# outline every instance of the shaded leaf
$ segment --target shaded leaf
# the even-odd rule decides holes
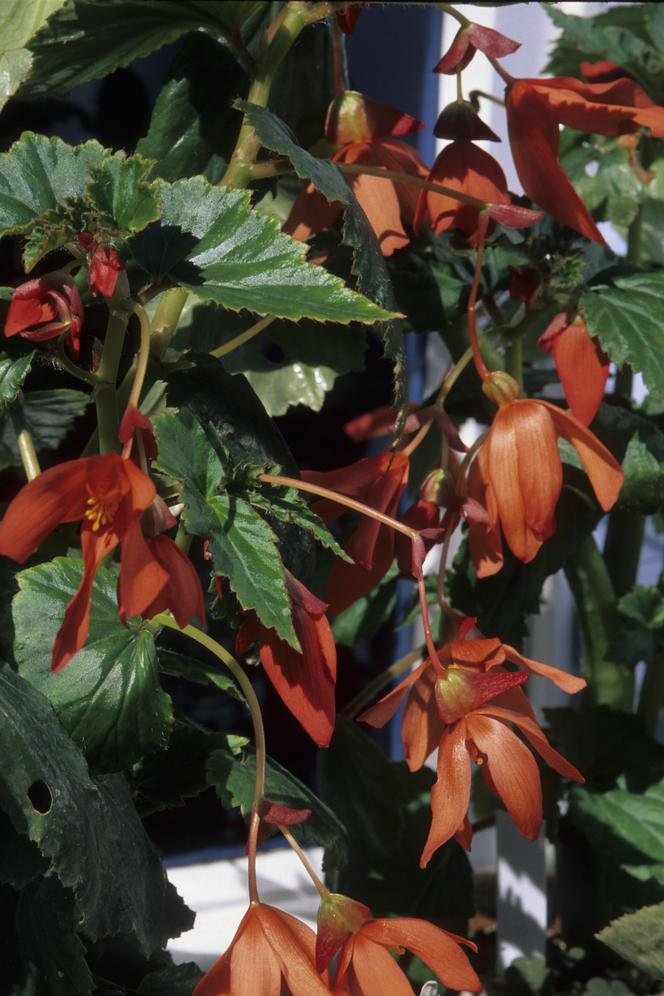
[[[35,0],[28,4],[20,0],[9,0],[3,6],[0,12],[0,74],[0,110],[29,74],[32,66],[33,57],[27,47],[33,37],[46,23],[53,13],[64,5],[65,0]]]
[[[116,571],[102,569],[97,571],[92,591],[89,635],[86,644],[60,673],[51,672],[51,649],[67,605],[79,587],[83,565],[80,559],[57,558],[53,561],[22,571],[18,576],[20,590],[13,602],[15,637],[14,653],[20,674],[49,699],[59,718],[94,770],[104,772],[123,770],[143,756],[166,746],[173,723],[171,699],[159,685],[153,634],[147,630],[133,624],[124,627],[118,616]]]
[[[371,639],[380,627],[392,619],[397,605],[397,586],[399,578],[399,571],[397,565],[393,564],[387,573],[375,587],[366,595],[358,599],[350,606],[334,618],[332,625],[333,634],[336,642],[348,646],[355,646],[359,641]]]
[[[37,452],[46,449],[56,449],[72,428],[76,418],[83,413],[90,402],[90,396],[80,391],[64,388],[57,388],[41,391],[31,391],[21,398],[20,423],[15,423],[11,411],[3,413],[0,422],[0,469],[10,466],[21,466],[21,459],[17,443],[17,427],[27,429]]]
[[[339,867],[346,860],[348,841],[345,827],[332,810],[305,785],[275,761],[268,758],[266,770],[265,797],[271,802],[297,810],[310,809],[312,814],[306,822],[291,826],[291,832],[302,843],[315,842],[326,849],[326,860],[330,867]],[[255,753],[248,747],[240,759],[225,750],[218,750],[211,755],[208,766],[208,783],[213,785],[223,805],[228,808],[239,806],[246,819],[250,814],[254,792],[256,770]]]
[[[29,371],[34,353],[32,352],[14,359],[5,354],[0,352],[0,408],[10,404],[16,399],[23,383]]]
[[[635,965],[642,971],[658,978],[664,978],[664,903],[654,906],[649,906],[619,918],[611,923],[596,936],[621,957]]]
[[[151,973],[143,978],[137,990],[138,996],[190,996],[193,990],[203,974],[200,968],[193,961],[181,964],[168,966]]]
[[[159,669],[169,675],[183,678],[189,681],[200,684],[210,684],[238,701],[245,702],[245,698],[240,688],[230,675],[226,672],[221,671],[216,667],[206,664],[188,656],[160,648],[158,652]]]

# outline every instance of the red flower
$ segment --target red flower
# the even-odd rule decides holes
[[[454,74],[462,70],[469,64],[478,49],[492,58],[499,58],[514,53],[521,47],[521,43],[516,42],[493,29],[474,23],[469,23],[458,31],[449,49],[436,66],[434,72],[446,74]]]
[[[612,82],[618,79],[625,78],[632,78],[630,73],[615,63],[607,60],[600,60],[593,62],[585,61],[581,61],[579,65],[580,72],[585,78],[591,82]]]
[[[124,269],[124,265],[116,250],[108,246],[98,246],[90,262],[88,270],[88,283],[91,293],[95,296],[100,293],[105,297],[113,297],[120,272]]]
[[[589,335],[585,321],[578,315],[571,323],[566,314],[562,313],[554,318],[537,342],[545,351],[552,352],[557,371],[567,400],[573,415],[585,425],[590,425],[602,400],[609,371],[610,361],[602,351],[597,340]]]
[[[485,386],[487,393],[501,404],[485,440],[479,450],[468,477],[467,488],[487,510],[490,524],[470,523],[471,553],[480,578],[496,573],[502,565],[499,525],[512,554],[527,564],[536,556],[543,542],[555,533],[555,509],[562,487],[562,466],[556,438],[560,435],[576,449],[601,507],[607,512],[616,501],[625,476],[615,458],[580,421],[549,402],[537,399],[517,400],[518,386],[507,374],[492,374]]]
[[[314,965],[315,935],[310,928],[288,913],[262,903],[253,902],[245,914],[228,949],[196,985],[192,996],[278,996],[283,990],[294,996],[329,996],[327,973],[319,974]]]
[[[440,184],[487,203],[510,205],[511,202],[504,173],[494,158],[469,141],[455,141],[446,146],[438,156],[427,179],[431,182]],[[419,232],[423,226],[431,226],[437,234],[450,230],[457,230],[466,235],[469,245],[476,247],[480,239],[480,209],[447,195],[429,190],[422,190],[419,195],[414,223],[415,232]],[[489,235],[495,226],[492,220],[486,231]]]
[[[79,588],[67,608],[52,650],[52,669],[57,672],[82,648],[88,635],[91,591],[97,569],[104,558],[122,542],[122,556],[118,586],[120,617],[146,615],[170,607],[181,626],[191,620],[190,610],[202,613],[202,601],[191,587],[194,583],[193,570],[184,569],[179,553],[173,554],[172,541],[162,537],[147,542],[140,527],[140,519],[156,497],[155,487],[150,479],[130,461],[112,453],[65,462],[47,470],[25,486],[9,506],[0,525],[0,553],[22,563],[60,523],[80,521],[84,570]]]
[[[559,162],[559,123],[580,130],[611,136],[634,133],[641,127],[649,128],[655,137],[664,137],[664,108],[657,107],[642,89],[630,79],[623,78],[607,83],[585,83],[569,77],[555,77],[547,79],[519,79],[510,84],[506,91],[506,106],[509,135],[515,166],[526,194],[555,218],[575,229],[588,238],[604,245],[604,240],[582,201],[574,190]]]
[[[460,944],[466,945],[476,952],[476,946],[471,942],[420,919],[410,918],[371,919],[371,911],[364,905],[341,895],[329,894],[322,901],[318,915],[318,932],[316,942],[316,961],[321,971],[340,950],[333,991],[336,996],[374,996],[378,991],[390,996],[412,996],[412,987],[391,953],[407,949],[426,964],[445,986],[455,990],[480,991],[481,984]]]
[[[18,334],[27,339],[39,342],[66,335],[67,348],[74,359],[78,358],[80,350],[80,334],[83,316],[83,307],[78,290],[73,280],[64,272],[57,271],[26,282],[15,288],[5,321],[4,334],[8,337]]]
[[[420,862],[424,868],[437,848],[454,836],[469,848],[471,832],[466,820],[471,784],[470,759],[479,765],[488,788],[502,800],[521,832],[532,839],[538,835],[542,819],[542,801],[538,767],[530,752],[512,730],[515,725],[548,764],[562,775],[583,782],[581,774],[551,747],[537,723],[527,699],[517,686],[527,681],[527,674],[496,669],[506,659],[549,678],[568,691],[578,691],[586,682],[546,665],[522,657],[513,649],[496,640],[457,640],[442,648],[437,663],[427,659],[398,686],[359,718],[378,728],[390,720],[408,694],[401,730],[408,767],[417,771],[438,745],[438,780],[432,791],[432,827]]]
[[[392,530],[373,519],[365,517],[344,548],[353,563],[337,560],[328,580],[326,598],[333,614],[337,614],[373,588],[388,571],[394,557],[394,536]],[[356,499],[392,517],[396,515],[401,495],[407,484],[409,465],[408,457],[401,453],[389,452],[363,459],[352,465],[329,472],[303,471],[301,476],[304,480],[330,489],[348,497]],[[315,510],[328,524],[344,512],[343,506],[324,498],[315,504]]]
[[[252,612],[237,634],[236,645],[238,653],[244,653],[250,644],[256,641],[260,645],[259,656],[267,676],[286,705],[318,746],[328,746],[334,728],[335,714],[336,649],[330,626],[325,614],[327,606],[317,598],[298,580],[286,571],[286,585],[291,601],[293,625],[303,651],[299,652],[278,637],[274,630],[263,626]]]
[[[413,148],[396,138],[421,129],[424,125],[414,118],[353,91],[347,91],[334,100],[329,108],[326,126],[326,138],[332,144],[342,146],[332,156],[331,161],[382,168],[423,178],[427,176],[427,168]],[[348,177],[348,182],[376,234],[383,254],[388,256],[411,241],[405,227],[412,225],[417,199],[417,190],[410,185],[372,175],[359,174]],[[329,202],[309,184],[300,192],[283,230],[297,239],[303,240],[333,223],[341,212],[341,204]]]

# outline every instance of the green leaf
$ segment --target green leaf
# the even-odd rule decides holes
[[[190,996],[203,974],[200,968],[193,961],[181,964],[168,966],[151,973],[143,978],[137,990],[138,996]]]
[[[31,69],[33,58],[27,47],[33,37],[55,12],[64,5],[65,0],[33,0],[29,5],[20,0],[6,0],[0,12],[0,105],[0,110],[27,77]]]
[[[93,983],[86,961],[86,948],[73,930],[73,911],[71,898],[54,878],[32,883],[19,894],[16,925],[21,961],[21,996],[89,996],[93,991]]]
[[[6,814],[0,811],[0,883],[10,885],[17,891],[22,889],[29,883],[46,872],[48,868],[48,862],[42,857],[37,846],[25,836],[15,830]]]
[[[635,219],[640,204],[645,198],[647,189],[638,177],[631,164],[628,151],[615,139],[596,136],[583,136],[580,140],[578,132],[567,132],[563,140],[563,147],[569,146],[561,157],[561,162],[575,189],[595,218],[625,227]]]
[[[22,233],[28,229],[39,215],[83,194],[91,166],[99,164],[107,153],[95,140],[73,148],[54,136],[50,138],[28,132],[7,152],[0,156],[0,234]]]
[[[220,671],[215,667],[192,658],[172,651],[160,648],[158,654],[159,670],[174,677],[180,677],[198,684],[211,685],[240,702],[246,702],[245,698],[240,688],[231,676],[226,672]]]
[[[311,815],[306,822],[291,827],[291,832],[302,843],[316,843],[326,848],[326,862],[328,867],[339,867],[346,860],[348,844],[346,829],[331,809],[326,805],[303,783],[274,760],[267,758],[265,795],[271,802],[297,809],[311,809]],[[208,781],[215,789],[223,805],[228,808],[239,806],[245,818],[249,816],[253,800],[256,772],[255,753],[248,747],[242,757],[237,757],[225,750],[217,750],[211,755],[208,765]]]
[[[355,646],[359,641],[371,639],[382,625],[392,619],[397,605],[397,586],[399,578],[399,571],[397,565],[393,563],[388,572],[370,593],[357,600],[334,619],[332,625],[333,634],[336,642],[346,646]]]
[[[359,290],[392,312],[397,309],[388,270],[375,235],[365,215],[339,169],[334,164],[317,158],[298,145],[290,129],[271,111],[243,101],[236,101],[234,106],[243,111],[265,147],[289,158],[298,176],[311,181],[329,202],[340,202],[344,209],[343,242],[353,249],[354,259],[352,271],[357,277]],[[391,322],[382,327],[385,355],[394,362],[395,402],[400,407],[407,398],[407,389],[403,337],[396,323]],[[384,318],[395,317],[384,314]]]
[[[635,996],[632,990],[627,987],[621,980],[609,980],[601,978],[593,978],[588,981],[582,996]]]
[[[223,365],[230,373],[243,373],[271,416],[284,415],[289,407],[301,404],[316,411],[320,410],[327,394],[338,377],[348,372],[363,369],[367,336],[362,328],[354,327],[349,328],[305,322],[295,325],[285,322],[273,322],[267,329],[222,358]],[[174,349],[190,348],[197,352],[208,352],[222,345],[247,328],[248,323],[211,305],[198,305],[189,311],[189,322],[180,325],[173,341]]]
[[[276,537],[269,525],[244,499],[215,492],[221,482],[221,464],[202,427],[190,412],[185,410],[177,415],[163,414],[153,420],[160,451],[154,467],[178,483],[184,507],[183,518],[188,532],[208,539],[215,572],[227,577],[244,610],[255,610],[260,620],[295,648],[300,649],[292,621],[290,600],[286,590],[284,570],[277,546]]]
[[[168,185],[159,180],[161,219],[133,238],[132,247],[136,259],[153,279],[174,281],[202,299],[214,301],[232,310],[246,309],[262,314],[297,320],[306,317],[345,324],[352,321],[373,322],[392,317],[390,313],[345,286],[341,280],[322,268],[306,262],[306,246],[281,233],[275,220],[264,217],[250,208],[250,195],[245,191],[210,186],[201,176]]]
[[[145,179],[153,163],[137,155],[127,157],[123,152],[117,152],[112,156],[108,157],[100,164],[91,168],[92,180],[85,191],[94,208],[100,212],[102,225],[115,227],[124,234],[138,232],[159,217],[159,204],[155,184]]]
[[[549,991],[549,985],[551,981],[551,973],[547,966],[545,959],[540,954],[528,957],[517,957],[510,964],[505,974],[505,978],[516,996],[537,996],[541,993]]]
[[[179,720],[176,724],[167,749],[145,758],[136,765],[132,772],[132,793],[142,819],[153,813],[185,805],[186,799],[195,798],[209,787],[207,776],[207,762],[214,750],[223,749],[236,755],[248,741],[244,738],[229,734],[209,732],[186,720]]]
[[[14,359],[4,353],[0,353],[0,408],[12,403],[18,396],[23,383],[29,371],[34,354],[34,351]]]
[[[43,391],[33,391],[23,395],[21,402],[19,427],[27,429],[38,452],[44,449],[57,449],[73,426],[75,419],[84,412],[91,399],[88,395],[80,391],[64,388],[57,388]],[[0,469],[10,466],[21,466],[21,459],[17,443],[17,427],[10,410],[0,417]]]
[[[664,978],[664,903],[654,906],[649,906],[619,918],[611,923],[596,936],[622,958],[630,962],[642,971],[660,979]]]
[[[168,938],[191,926],[192,918],[167,880],[159,859],[142,826],[122,776],[108,776],[94,781],[89,777],[85,760],[58,720],[46,698],[6,666],[0,668],[0,751],[5,760],[0,785],[0,805],[16,829],[35,842],[64,886],[72,889],[76,904],[77,925],[91,940],[120,933],[133,937],[142,951],[148,953],[161,948]]]
[[[660,508],[664,500],[664,462],[660,463],[643,441],[636,435],[630,440],[622,465],[626,477],[619,498],[620,506],[644,514],[652,514]]]
[[[64,93],[89,80],[102,78],[165,45],[174,42],[185,32],[205,29],[218,39],[230,40],[230,35],[265,5],[260,2],[247,2],[208,0],[72,0],[30,44],[35,63],[26,89],[29,94]]]
[[[655,865],[664,867],[664,779],[652,783],[643,792],[630,792],[623,788],[616,788],[596,795],[585,789],[575,788],[572,794],[574,819],[582,828],[591,841],[605,854],[611,854],[614,861],[624,866],[642,867],[656,871]]]
[[[261,508],[274,519],[291,524],[305,531],[319,543],[339,558],[349,563],[353,561],[337,542],[323,521],[312,510],[300,494],[294,488],[280,489],[271,488],[268,494],[255,492],[251,494],[250,499],[251,503]]]
[[[602,348],[619,367],[627,363],[635,370],[642,373],[646,384],[652,392],[660,396],[664,394],[664,273],[641,273],[615,277],[610,284],[596,285],[583,295],[580,303],[585,315],[589,332],[598,338]]]
[[[116,571],[98,569],[92,591],[89,636],[85,645],[60,674],[51,672],[51,649],[66,607],[78,588],[82,577],[82,560],[57,558],[53,561],[22,571],[18,576],[20,590],[12,603],[15,634],[14,654],[21,675],[49,699],[59,718],[94,770],[104,772],[123,770],[142,757],[167,745],[173,722],[171,699],[159,685],[153,634],[133,624],[124,627],[118,616]]]

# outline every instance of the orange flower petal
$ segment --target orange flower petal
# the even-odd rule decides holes
[[[315,967],[315,934],[308,926],[286,912],[260,903],[257,907],[257,914],[263,933],[280,964],[281,973],[291,996],[324,996],[330,992],[327,986],[327,973],[318,973]],[[247,993],[263,994],[263,989],[246,989]]]
[[[204,596],[198,575],[192,563],[183,551],[168,537],[160,535],[146,541],[153,557],[167,573],[167,583],[156,598],[142,613],[148,619],[161,612],[167,610],[171,611],[181,629],[188,625],[196,616],[201,624],[205,624]]]
[[[428,660],[419,665],[416,669],[378,702],[358,716],[358,720],[365,722],[376,728],[381,728],[394,716],[407,694],[409,689],[418,679],[429,666]]]
[[[152,552],[142,532],[138,519],[135,517],[122,536],[122,547],[120,571],[118,585],[119,606],[121,618],[142,615],[148,611],[151,605],[157,603],[170,581],[169,574]]]
[[[232,945],[230,964],[231,987],[229,995],[249,993],[264,994],[264,996],[281,996],[281,967],[275,951],[266,937],[258,916],[258,905],[250,909],[243,931],[237,933]]]
[[[557,371],[568,403],[575,417],[586,426],[591,423],[602,400],[609,371],[609,360],[602,352],[596,339],[590,337],[584,322],[577,320],[568,325],[561,333],[555,336],[552,345],[552,351]]]
[[[404,746],[406,763],[411,771],[415,771],[422,767],[425,761],[433,752],[442,734],[442,725],[435,709],[433,699],[436,676],[435,668],[428,666],[413,688],[404,711],[401,727],[401,734]]]
[[[431,828],[420,859],[420,868],[426,867],[434,852],[457,832],[466,814],[470,798],[471,776],[470,759],[465,745],[467,720],[461,720],[445,730],[440,742],[437,767],[437,780],[431,792],[432,821]]]
[[[524,668],[530,672],[541,676],[549,680],[564,692],[574,694],[585,688],[587,683],[585,679],[561,670],[555,667],[523,656],[515,649],[508,645],[504,645],[504,651],[508,660]]]
[[[542,820],[542,798],[539,771],[532,754],[519,739],[504,723],[479,713],[472,713],[466,719],[468,732],[478,748],[487,758],[488,771],[497,792],[521,833],[533,840],[538,836]]]
[[[393,996],[412,996],[412,987],[395,960],[385,948],[364,936],[364,931],[362,928],[355,937],[351,966],[349,972],[351,983],[350,992],[355,996],[376,996],[377,991]]]
[[[481,984],[466,955],[459,945],[464,944],[476,951],[476,945],[464,938],[450,933],[424,920],[413,918],[392,918],[370,921],[362,929],[363,936],[391,948],[401,946],[406,948],[427,965],[446,987],[456,990],[466,990],[477,992],[481,989]]]
[[[550,745],[544,733],[533,718],[513,713],[511,710],[503,708],[493,703],[485,706],[480,710],[482,714],[507,722],[514,723],[524,734],[549,766],[563,776],[581,783],[585,780],[578,770]]]

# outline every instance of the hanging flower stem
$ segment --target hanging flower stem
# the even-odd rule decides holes
[[[241,333],[236,336],[228,342],[210,351],[210,355],[217,358],[220,358],[232,352],[257,335],[270,325],[276,320],[276,316],[272,315],[268,315],[257,322]]]
[[[319,877],[305,852],[300,846],[286,826],[282,825],[278,825],[279,830],[297,855],[315,887],[320,895],[321,899],[325,899],[329,895],[329,891]]]
[[[243,692],[250,712],[254,734],[256,757],[256,772],[247,849],[248,861],[248,885],[250,902],[259,902],[256,871],[256,856],[258,833],[260,822],[259,807],[264,795],[265,777],[266,749],[264,727],[260,705],[250,681],[240,664],[222,645],[205,633],[191,625],[181,629],[170,615],[162,613],[154,617],[153,622],[181,633],[203,646],[219,659],[230,671]]]
[[[378,675],[363,689],[341,710],[341,714],[351,719],[356,717],[385,687],[412,667],[413,664],[422,659],[422,651],[418,647],[400,658]]]

